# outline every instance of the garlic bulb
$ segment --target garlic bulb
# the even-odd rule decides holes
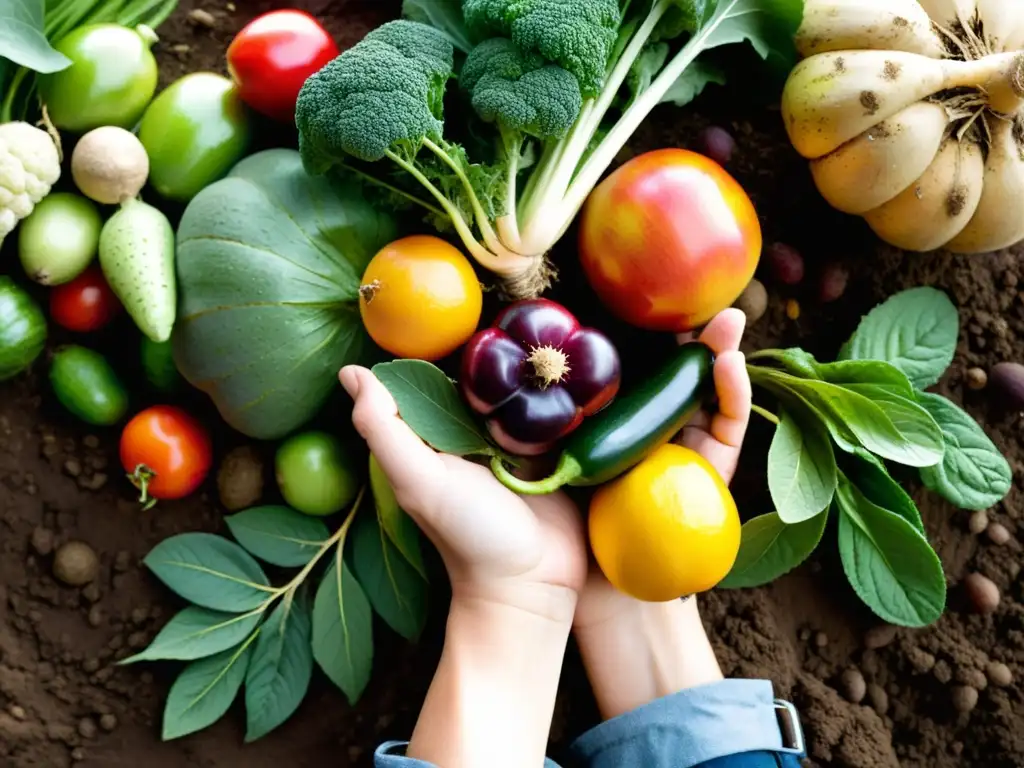
[[[795,41],[803,58],[788,78],[781,106],[789,138],[799,153],[811,161],[812,175],[821,194],[836,209],[863,217],[882,239],[905,250],[926,251],[944,247],[959,253],[983,253],[1024,241],[1024,8],[1019,0],[805,0],[804,19]]]

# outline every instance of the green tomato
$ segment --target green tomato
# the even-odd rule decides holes
[[[278,484],[285,501],[296,510],[314,516],[325,516],[341,511],[353,501],[359,489],[359,479],[352,461],[337,438],[327,433],[312,431],[291,437],[280,446],[276,454],[275,467]]]
[[[156,91],[158,76],[157,64],[150,48],[157,38],[152,30],[144,26],[132,29],[115,24],[95,24],[75,29],[56,44],[55,49],[71,59],[72,65],[64,70],[39,77],[40,94],[52,122],[56,127],[78,133],[109,125],[130,129],[136,125]]]
[[[47,333],[46,321],[42,311],[29,295],[6,276],[0,276],[0,382],[9,379],[27,369],[43,350]]]
[[[21,263],[27,275],[40,284],[52,286],[64,284],[81,274],[96,256],[102,223],[98,209],[89,199],[72,193],[53,193],[44,198],[19,226],[18,246]]]
[[[156,342],[143,335],[141,342],[140,356],[143,369],[147,380],[154,389],[161,393],[169,394],[176,391],[182,380],[173,358],[172,344],[170,340],[163,342]]]
[[[250,138],[248,116],[231,80],[211,72],[199,72],[184,76],[159,94],[146,111],[139,127],[139,137],[150,159],[150,184],[165,198],[186,203],[201,190],[224,176],[245,154]]]
[[[50,373],[51,386],[57,398],[66,409],[85,422],[93,425],[108,426],[115,424],[123,418],[128,408],[128,394],[114,371],[104,357],[95,351],[80,346],[68,345],[57,350],[53,356]]]

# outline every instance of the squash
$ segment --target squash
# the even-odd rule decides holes
[[[821,194],[837,210],[861,216],[883,240],[911,252],[945,248],[958,253],[983,253],[1007,247],[1024,239],[1024,13],[1019,0],[806,0],[803,20],[795,41],[803,59],[788,77],[781,108],[789,137],[799,153],[811,161],[812,176]]]
[[[279,439],[312,419],[337,387],[336,373],[346,364],[374,360],[378,354],[361,324],[358,305],[360,279],[373,254],[397,236],[396,220],[364,199],[357,184],[342,184],[332,177],[307,175],[296,150],[273,148],[240,161],[226,177],[197,193],[185,210],[178,229],[176,263],[180,297],[179,314],[172,339],[175,363],[186,380],[209,395],[228,425],[255,439]]]

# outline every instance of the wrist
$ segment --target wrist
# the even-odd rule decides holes
[[[721,680],[723,676],[701,621],[696,598],[661,603],[647,603],[635,600],[624,603],[619,611],[588,624],[576,627],[574,632],[600,711],[605,719],[612,718],[655,700],[689,688]]]

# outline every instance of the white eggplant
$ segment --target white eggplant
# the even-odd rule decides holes
[[[804,18],[795,41],[804,59],[791,72],[781,100],[785,127],[796,150],[808,160],[819,192],[836,209],[864,217],[879,236],[897,247],[919,252],[944,247],[960,253],[977,253],[1004,247],[1024,238],[1024,2],[1020,0],[805,0]]]

